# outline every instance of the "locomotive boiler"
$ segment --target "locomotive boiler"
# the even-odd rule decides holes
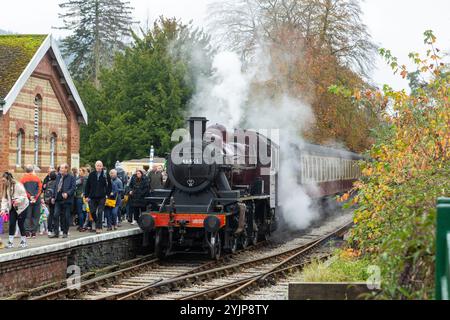
[[[163,190],[153,190],[148,199],[151,203],[152,210],[142,215],[139,224],[141,228],[154,243],[155,253],[160,257],[164,257],[174,252],[188,251],[194,248],[200,248],[214,259],[219,258],[223,251],[232,252],[256,243],[262,239],[267,239],[277,226],[277,215],[278,197],[277,193],[278,177],[277,169],[279,153],[279,147],[268,138],[254,131],[236,130],[230,135],[222,125],[206,126],[207,118],[189,118],[189,137],[173,149],[169,157],[167,166],[168,180]]]

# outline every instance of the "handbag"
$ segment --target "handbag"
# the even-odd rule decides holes
[[[116,206],[117,200],[116,198],[112,199],[108,198],[107,200],[106,198],[105,206],[111,208],[115,208]]]

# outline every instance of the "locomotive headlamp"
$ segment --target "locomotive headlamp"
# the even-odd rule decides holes
[[[144,214],[140,217],[139,221],[139,225],[142,231],[147,232],[152,232],[155,226],[155,221],[153,217],[149,214]]]
[[[207,232],[214,233],[220,230],[220,219],[215,216],[208,216],[204,221],[204,227]]]

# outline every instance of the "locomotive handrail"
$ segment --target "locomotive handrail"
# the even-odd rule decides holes
[[[163,200],[167,198],[168,197],[145,197],[146,200]]]
[[[435,300],[450,300],[450,198],[439,198],[437,202],[436,250],[436,265],[435,288]]]

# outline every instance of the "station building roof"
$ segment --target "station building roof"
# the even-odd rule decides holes
[[[70,97],[84,123],[87,124],[88,118],[87,113],[77,90],[59,50],[58,46],[54,38],[51,34],[45,35],[23,35],[9,34],[7,35],[0,35],[0,101],[4,99],[3,114],[8,112],[23,87],[38,65],[45,55],[49,52],[56,62],[55,66],[59,72]]]

